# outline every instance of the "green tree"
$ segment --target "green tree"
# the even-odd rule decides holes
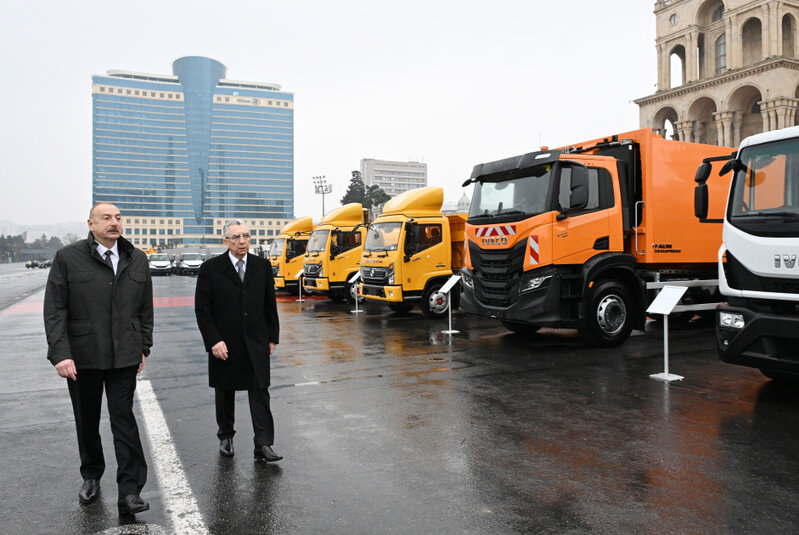
[[[341,200],[341,204],[343,205],[351,203],[363,203],[366,192],[361,173],[358,171],[352,171],[352,177],[347,190]]]
[[[366,186],[366,192],[363,203],[363,206],[371,210],[371,209],[379,206],[390,200],[390,196],[377,185]]]

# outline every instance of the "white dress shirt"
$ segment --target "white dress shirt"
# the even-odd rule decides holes
[[[115,275],[117,272],[117,267],[119,262],[118,247],[117,241],[110,250],[112,252],[111,257],[114,273]],[[97,251],[104,260],[105,258],[105,254],[109,249],[97,242]]]

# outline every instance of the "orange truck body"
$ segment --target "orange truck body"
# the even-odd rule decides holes
[[[732,148],[666,140],[646,128],[556,149],[540,151],[476,166],[469,181],[478,183],[466,228],[467,243],[461,306],[467,313],[501,319],[506,326],[517,331],[542,327],[576,327],[585,340],[594,345],[614,345],[624,341],[633,327],[642,329],[649,300],[645,283],[655,281],[715,278],[716,253],[721,242],[721,226],[702,225],[693,215],[694,172],[705,157],[729,154]],[[724,199],[716,199],[709,212],[721,215],[724,211]]]

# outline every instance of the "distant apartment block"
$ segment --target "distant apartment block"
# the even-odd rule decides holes
[[[92,77],[93,123],[93,201],[114,202],[124,216],[124,234],[138,247],[173,247],[221,243],[223,225],[228,219],[241,218],[249,224],[256,243],[263,242],[278,234],[284,223],[294,218],[294,97],[276,84],[228,80],[224,64],[206,57],[184,57],[173,62],[173,75],[149,74],[114,70]]]
[[[377,185],[391,197],[408,190],[427,186],[427,163],[393,161],[370,159],[361,159],[361,173],[365,186]]]

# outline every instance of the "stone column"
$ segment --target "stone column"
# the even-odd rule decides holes
[[[773,107],[773,101],[764,101],[759,102],[761,118],[763,131],[773,130],[772,123],[772,119],[774,118]]]
[[[676,121],[675,126],[678,132],[678,139],[681,141],[692,142],[693,140],[692,130],[693,130],[694,121],[688,120],[684,121]]]
[[[696,54],[697,54],[698,30],[693,30],[687,35],[686,58],[685,62],[686,64],[686,76],[684,82],[685,84],[698,80],[698,64]]]
[[[717,134],[717,145],[723,146],[727,144],[725,137],[725,129],[723,121],[724,112],[714,112],[712,115],[715,129],[716,127]]]
[[[734,15],[725,21],[726,44],[727,66],[728,70],[739,68],[742,63],[742,49],[740,36],[737,33],[737,28],[738,16]],[[712,46],[714,47],[714,52],[713,56],[715,59],[715,41]]]
[[[741,139],[741,125],[743,120],[743,116],[742,112],[732,112],[733,117],[731,122],[732,128],[731,146],[737,147],[740,143]]]
[[[656,44],[658,61],[658,90],[665,90],[669,89],[669,81],[667,75],[668,70],[666,60],[667,58],[664,59],[665,54],[665,47],[663,43]]]

